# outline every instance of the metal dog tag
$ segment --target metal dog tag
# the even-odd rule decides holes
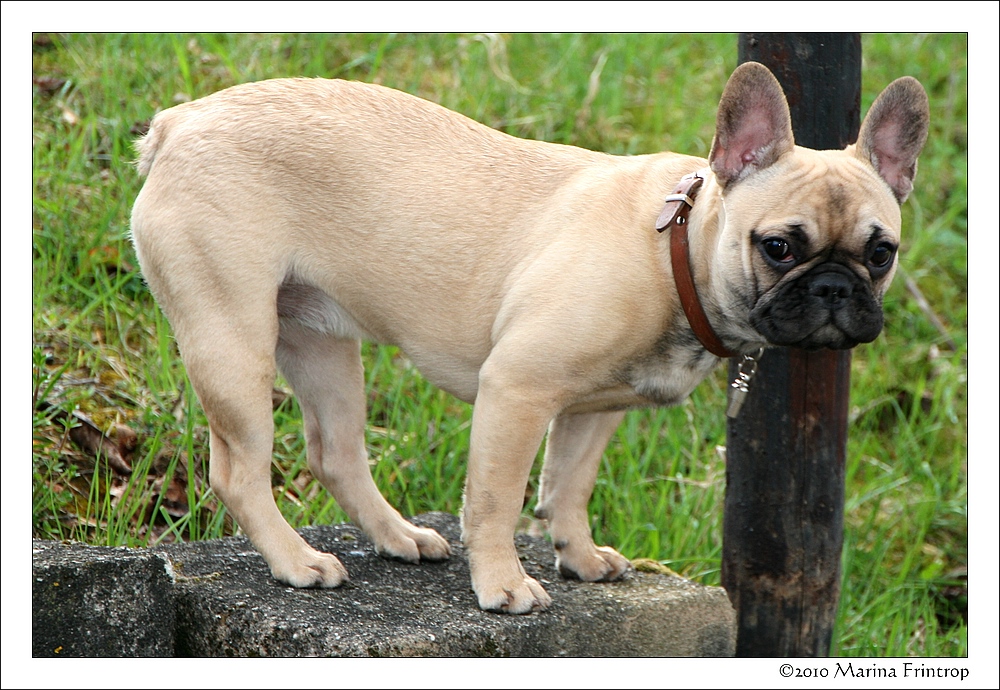
[[[726,415],[730,418],[736,418],[739,414],[748,395],[750,383],[757,371],[757,361],[763,353],[763,347],[754,354],[744,354],[738,369],[737,378],[730,384],[730,397]]]
[[[740,380],[738,379],[731,384],[731,392],[730,399],[726,414],[730,418],[736,418],[741,410],[749,391],[748,387]]]

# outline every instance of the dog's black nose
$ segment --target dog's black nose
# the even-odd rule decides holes
[[[831,310],[839,309],[845,304],[852,294],[853,290],[851,282],[847,277],[838,273],[831,272],[823,274],[815,278],[809,287],[809,294],[819,300],[823,306]]]

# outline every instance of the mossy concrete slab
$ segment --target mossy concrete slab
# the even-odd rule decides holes
[[[724,590],[665,575],[633,572],[625,580],[612,583],[586,583],[564,580],[556,571],[550,543],[541,538],[518,535],[517,544],[526,571],[541,581],[555,601],[549,610],[521,617],[480,611],[471,588],[467,560],[459,539],[458,518],[438,512],[416,516],[414,523],[435,528],[452,543],[453,556],[446,562],[413,565],[380,558],[360,529],[350,525],[309,527],[299,531],[314,547],[336,554],[349,570],[351,581],[337,589],[295,589],[275,582],[261,556],[244,537],[170,545],[139,553],[167,558],[171,564],[163,569],[173,578],[174,628],[172,654],[184,656],[732,656],[735,646],[735,616]],[[136,615],[148,615],[140,605]],[[74,552],[91,548],[76,546]]]

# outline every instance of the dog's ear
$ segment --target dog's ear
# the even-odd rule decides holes
[[[903,77],[891,83],[876,99],[862,123],[854,154],[871,163],[892,190],[899,203],[903,202],[912,190],[917,164],[917,158],[926,140],[929,122],[929,106],[927,96],[921,84],[913,77]]]
[[[721,99],[717,116],[716,131],[709,158],[711,168],[723,187],[744,178],[754,171],[769,167],[779,156],[795,147],[788,106],[780,84],[770,71],[760,63],[746,62],[736,69],[727,84]]]

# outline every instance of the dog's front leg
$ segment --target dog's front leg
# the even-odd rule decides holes
[[[548,423],[554,414],[551,403],[532,388],[513,383],[502,374],[487,374],[484,368],[474,409],[462,524],[463,540],[468,552],[473,587],[481,609],[521,614],[548,607],[552,600],[540,584],[524,571],[515,549],[514,533],[523,506],[525,489],[533,462]]]
[[[535,516],[548,520],[548,527],[556,552],[556,566],[565,577],[591,581],[605,581],[620,578],[630,567],[629,561],[610,547],[597,547],[593,541],[587,511],[602,456],[609,439],[624,417],[624,411],[580,414],[562,414],[556,417],[550,426]]]

